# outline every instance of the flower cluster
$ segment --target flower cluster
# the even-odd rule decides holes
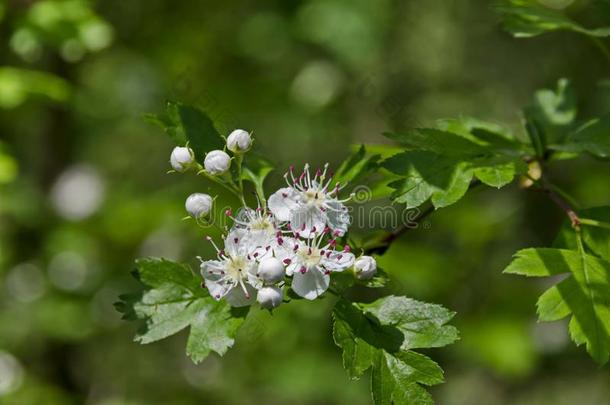
[[[211,237],[207,238],[216,250],[216,258],[207,260],[200,258],[202,275],[205,286],[215,300],[225,299],[230,305],[237,307],[250,305],[257,301],[263,308],[272,309],[283,303],[284,291],[288,286],[299,296],[309,300],[317,299],[328,290],[332,273],[351,269],[355,277],[362,280],[372,278],[377,270],[375,260],[369,256],[355,257],[348,245],[340,247],[340,240],[348,231],[350,219],[345,203],[352,197],[340,200],[339,195],[345,185],[335,182],[326,165],[313,172],[307,164],[298,174],[292,166],[285,175],[286,187],[279,189],[269,197],[268,204],[262,195],[256,209],[243,206],[235,216],[230,209],[225,213],[232,221],[232,226],[223,237],[223,246],[219,247]],[[204,160],[204,173],[209,176],[222,176],[230,167],[232,158],[225,151],[217,150],[208,153]],[[190,216],[198,220],[205,218],[210,214],[213,204],[213,198],[206,194],[196,193],[188,197],[185,207]],[[227,138],[227,150],[238,156],[248,151],[252,143],[251,134],[242,130],[235,130]],[[171,165],[177,171],[184,171],[196,166],[193,152],[187,147],[178,147],[171,154]],[[236,189],[243,193],[242,186]],[[241,166],[242,158],[236,162]]]

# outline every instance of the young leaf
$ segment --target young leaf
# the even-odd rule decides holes
[[[579,251],[547,248],[537,249],[532,248],[519,251],[510,265],[505,269],[504,273],[538,277],[561,275],[568,277],[560,281],[541,296],[537,303],[539,319],[543,321],[560,319],[571,314],[569,328],[572,339],[577,345],[585,344],[588,352],[599,364],[606,364],[610,356],[610,262]]]
[[[556,90],[546,89],[539,90],[535,93],[533,103],[524,110],[526,122],[526,128],[530,137],[531,141],[539,156],[543,156],[547,145],[562,143],[570,131],[572,131],[577,112],[576,96],[572,87],[567,79],[559,79]]]
[[[274,166],[265,158],[250,151],[243,166],[242,173],[242,179],[251,182],[255,187],[256,192],[261,202],[265,202],[264,182],[269,174],[274,170]]]
[[[350,378],[360,378],[366,370],[371,369],[371,390],[375,404],[432,404],[432,397],[422,386],[436,385],[443,382],[443,373],[439,366],[429,358],[408,349],[414,341],[413,336],[419,336],[417,347],[439,347],[457,340],[457,330],[444,324],[449,321],[453,314],[439,306],[422,303],[402,297],[391,296],[379,300],[371,304],[353,304],[342,299],[338,302],[333,312],[334,323],[333,334],[335,342],[343,351],[343,362]],[[400,314],[403,309],[410,312]],[[432,346],[427,346],[425,342],[430,342]]]
[[[190,326],[190,334],[187,345],[187,353],[195,363],[201,362],[212,350],[222,356],[233,344],[236,333],[245,318],[246,312],[233,309],[225,302],[213,300],[201,286],[201,279],[192,273],[188,266],[162,259],[148,258],[137,260],[136,277],[146,286],[145,291],[141,295],[122,296],[120,301],[115,307],[124,314],[124,320],[145,320],[145,324],[134,339],[143,344],[151,343],[168,337]]]
[[[224,140],[216,129],[210,117],[203,111],[197,107],[190,106],[175,102],[168,102],[166,108],[166,113],[158,115],[150,114],[146,116],[147,120],[162,127],[166,132],[174,141],[177,145],[184,146],[187,142],[194,152],[196,160],[202,163],[206,153],[212,150],[224,148],[225,144]]]
[[[343,184],[352,183],[361,178],[370,172],[377,168],[377,163],[381,156],[377,154],[367,155],[365,146],[361,145],[359,149],[343,162],[335,174],[334,178],[335,182]]]
[[[541,5],[536,2],[525,0],[506,0],[495,8],[503,15],[503,27],[515,37],[533,37],[548,32],[560,30],[567,30],[595,37],[606,37],[610,36],[610,27],[605,27],[594,29],[588,29],[581,26],[564,15],[559,11],[548,8]]]
[[[598,157],[605,158],[610,157],[610,115],[605,116],[594,120],[586,124],[585,126],[570,134],[568,136],[564,143],[554,146],[554,149],[569,152],[579,153],[586,152]]]

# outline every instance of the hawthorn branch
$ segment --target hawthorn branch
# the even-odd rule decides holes
[[[556,192],[554,187],[548,182],[544,176],[540,180],[540,190],[547,194],[552,201],[565,213],[571,222],[572,227],[575,229],[579,229],[582,223],[576,211],[573,207],[571,203],[566,200],[560,193]]]
[[[394,231],[390,232],[375,245],[367,248],[363,252],[368,255],[375,254],[382,255],[387,251],[394,241],[401,237],[405,233],[411,229],[415,229],[418,227],[411,225],[403,224],[398,228]],[[416,224],[420,224],[422,220],[428,216],[435,211],[434,207],[430,205],[415,218],[413,222]]]
[[[364,249],[364,254],[370,255],[371,254],[375,254],[382,255],[387,251],[394,241],[395,241],[408,231],[412,229],[417,229],[419,224],[427,217],[435,211],[435,208],[431,203],[427,208],[420,213],[413,221],[417,225],[409,224],[403,224],[394,231],[390,232],[376,244]],[[482,183],[478,180],[473,180],[470,184],[468,192]]]

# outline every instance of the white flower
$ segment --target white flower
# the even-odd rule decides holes
[[[283,263],[278,259],[274,257],[268,257],[260,261],[257,275],[266,283],[273,284],[281,281],[284,277],[285,273],[285,269]]]
[[[372,257],[363,255],[356,260],[354,264],[354,273],[356,277],[361,280],[366,280],[371,279],[375,275],[377,271],[377,267],[376,260]]]
[[[231,219],[232,217],[235,229],[242,229],[246,232],[251,243],[259,247],[274,246],[276,236],[279,230],[275,218],[268,212],[259,207],[255,210],[247,207],[245,207],[239,211],[235,218],[229,210],[227,213]]]
[[[170,163],[173,169],[179,172],[183,172],[189,169],[193,165],[194,161],[194,155],[193,151],[189,148],[185,147],[175,147],[172,151],[170,158]]]
[[[323,171],[318,169],[312,178],[307,164],[301,176],[295,177],[292,166],[285,176],[288,186],[279,190],[270,197],[268,202],[269,208],[278,220],[290,222],[291,229],[298,230],[303,237],[308,237],[322,230],[327,226],[338,236],[344,235],[347,231],[350,221],[347,209],[343,203],[350,199],[338,200],[337,195],[341,188],[340,183],[331,188],[332,176],[326,177],[328,164],[326,164]]]
[[[185,205],[186,210],[190,216],[196,219],[204,216],[209,213],[213,203],[212,197],[206,194],[200,193],[194,193],[189,196],[186,200]]]
[[[214,150],[209,152],[206,156],[204,160],[204,165],[206,172],[212,175],[217,175],[225,173],[229,168],[231,163],[229,155],[225,152],[221,150]]]
[[[325,246],[321,246],[323,238],[331,231],[327,228],[320,236],[303,240],[288,238],[282,238],[283,254],[277,255],[287,265],[286,274],[293,277],[292,282],[292,289],[300,296],[309,300],[313,300],[325,292],[329,286],[331,272],[340,272],[351,267],[354,262],[354,255],[346,250],[342,252],[335,250],[336,240],[332,239]]]
[[[249,133],[241,129],[236,129],[230,133],[227,139],[226,143],[229,150],[235,153],[241,153],[246,152],[250,148],[252,141],[251,137]]]
[[[232,230],[226,238],[224,250],[219,250],[216,245],[212,242],[217,251],[218,260],[201,261],[201,273],[205,281],[205,285],[213,298],[217,300],[224,298],[234,307],[252,305],[257,288],[261,288],[261,283],[256,274],[258,270],[258,264],[256,260],[256,248],[251,245],[243,232],[238,230]]]
[[[283,297],[282,291],[279,287],[273,286],[267,286],[258,290],[257,296],[257,300],[263,308],[268,309],[273,309],[278,307],[282,303]]]

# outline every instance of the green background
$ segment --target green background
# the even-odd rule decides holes
[[[540,87],[553,88],[560,77],[570,77],[579,97],[579,109],[586,117],[610,108],[609,63],[589,39],[575,34],[555,33],[527,40],[514,39],[501,30],[499,17],[485,0],[413,0],[215,1],[107,0],[102,2],[9,0],[0,3],[0,341],[0,404],[258,404],[371,404],[367,380],[349,381],[331,337],[330,311],[334,298],[283,306],[272,315],[255,309],[239,334],[235,347],[222,359],[213,355],[197,367],[184,355],[185,333],[145,347],[132,342],[136,326],[122,321],[112,305],[120,294],[140,288],[130,275],[135,257],[153,255],[196,264],[195,256],[212,254],[203,232],[191,221],[182,221],[184,198],[196,191],[220,195],[219,202],[237,207],[237,201],[194,175],[167,175],[171,140],[142,117],[144,113],[162,111],[168,98],[202,106],[214,119],[223,135],[237,127],[254,131],[256,149],[278,165],[268,182],[268,193],[281,185],[284,167],[306,163],[339,165],[354,143],[387,143],[381,132],[433,124],[439,118],[474,116],[520,130],[520,110]],[[569,341],[564,322],[536,324],[535,301],[547,284],[500,274],[518,248],[550,245],[564,215],[543,197],[514,185],[500,191],[479,187],[456,205],[432,214],[424,226],[406,233],[379,262],[394,280],[389,291],[444,305],[458,313],[453,323],[461,330],[462,340],[452,346],[427,352],[446,370],[446,383],[431,390],[439,404],[605,404],[610,400],[610,374]],[[550,176],[586,206],[610,205],[607,163],[584,157],[551,165]],[[609,2],[546,0],[545,4],[560,8],[594,26],[610,16]],[[377,297],[370,293],[362,293],[362,301]]]

